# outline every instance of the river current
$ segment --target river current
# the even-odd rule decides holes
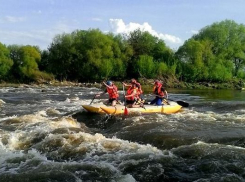
[[[40,87],[31,86],[27,87],[10,87],[0,88],[0,182],[96,182],[152,182],[165,181],[170,182],[181,181],[186,182],[190,181],[201,182],[239,182],[245,181],[245,91],[223,90],[168,90],[170,99],[186,101],[190,104],[188,108],[183,108],[180,112],[168,115],[160,114],[143,114],[124,116],[114,116],[90,114],[83,110],[81,105],[90,103],[94,95],[101,90],[97,88],[73,87]],[[104,101],[106,97],[95,99],[94,104]],[[146,92],[144,96],[148,101],[154,98]],[[124,93],[120,91],[120,97]]]

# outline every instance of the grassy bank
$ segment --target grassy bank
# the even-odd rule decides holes
[[[182,82],[174,78],[169,77],[167,78],[162,78],[161,80],[166,88],[170,88],[189,89],[231,89],[242,90],[245,86],[242,80],[233,80],[228,82],[222,83],[201,82],[196,83],[192,83]],[[102,87],[102,83],[92,82],[94,83],[87,83],[83,82],[83,83],[78,82],[62,81],[53,80],[53,81],[46,82],[42,83],[31,83],[27,84],[19,83],[10,83],[4,82],[0,83],[0,87],[27,87],[25,88],[32,87],[38,87],[57,86],[69,86],[90,87],[95,87],[100,88]],[[154,79],[149,79],[141,78],[137,80],[143,85],[153,87],[154,83]],[[122,84],[121,81],[114,81],[114,82],[119,88],[120,89],[122,88]],[[131,80],[124,80],[125,82],[129,82]]]

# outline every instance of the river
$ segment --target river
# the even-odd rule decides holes
[[[190,181],[201,182],[236,182],[245,181],[245,91],[223,90],[188,90],[168,89],[169,97],[174,100],[181,100],[190,103],[189,108],[183,108],[180,112],[168,115],[160,114],[153,114],[122,116],[113,116],[89,114],[82,109],[81,105],[90,103],[94,95],[101,90],[97,88],[73,87],[51,87],[31,87],[10,87],[0,88],[0,182],[7,182],[128,182],[155,182],[162,181],[173,182],[181,181],[186,182]],[[152,95],[145,92],[144,97],[148,100],[152,100]],[[95,103],[103,101],[106,97],[99,99],[94,99]],[[123,95],[121,90],[119,95]]]

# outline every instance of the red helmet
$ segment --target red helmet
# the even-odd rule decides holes
[[[155,80],[155,84],[156,86],[160,86],[161,84],[162,83],[158,80]]]

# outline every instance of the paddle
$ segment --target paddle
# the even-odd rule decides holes
[[[96,95],[95,95],[89,105],[91,105],[94,100],[96,97]]]
[[[188,107],[189,105],[190,104],[184,101],[178,101],[171,99],[168,98],[167,100],[173,101],[180,105],[180,106],[184,107]],[[153,94],[154,95],[158,97],[160,96]],[[166,98],[165,97],[165,99],[166,99]]]
[[[166,99],[169,100],[173,101],[177,103],[181,106],[184,107],[188,107],[189,105],[190,104],[184,101],[177,101],[170,99]]]
[[[124,111],[124,115],[128,115],[128,111],[126,106],[126,102],[125,93],[124,85],[123,83],[123,88],[124,102],[124,107],[125,105]]]
[[[144,108],[146,110],[145,106],[144,105],[144,101],[140,103],[140,107]]]

